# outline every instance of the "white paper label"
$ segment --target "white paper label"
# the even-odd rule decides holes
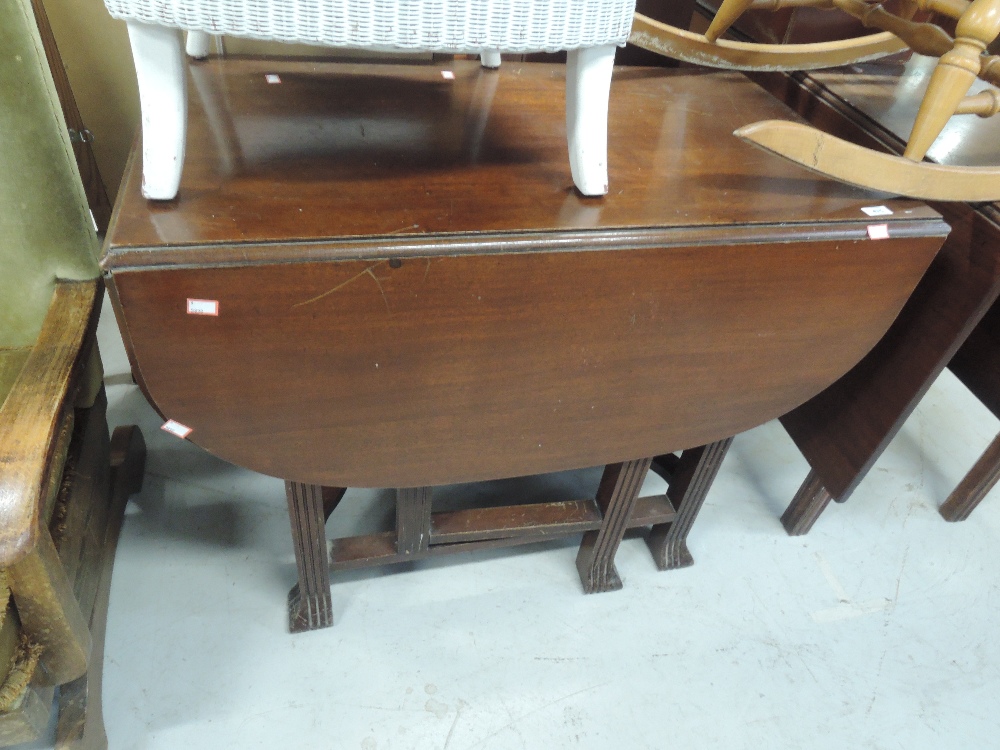
[[[219,302],[216,300],[208,300],[187,298],[187,313],[194,315],[219,316]]]
[[[450,70],[441,71],[442,78],[449,80],[454,80],[455,76],[454,72]]]
[[[161,426],[161,429],[182,439],[187,437],[193,430],[190,428],[173,420],[169,420]]]
[[[871,217],[892,215],[893,211],[886,206],[882,205],[878,206],[861,207],[861,211]]]
[[[280,76],[276,74],[266,74],[265,79],[268,84],[280,84],[281,82]]]
[[[869,225],[867,228],[868,237],[872,240],[889,239],[889,230],[887,224],[881,224],[879,225]]]

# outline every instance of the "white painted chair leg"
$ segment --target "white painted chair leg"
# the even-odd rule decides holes
[[[584,196],[598,196],[608,193],[607,160],[607,134],[608,102],[616,45],[606,45],[597,47],[569,50],[567,59],[566,108],[568,146],[571,171],[575,185]]]
[[[186,87],[185,64],[180,30],[128,20],[127,25],[136,68],[142,117],[143,159],[143,195],[150,200],[169,200],[177,195],[183,164],[186,132]]]
[[[497,50],[483,50],[480,55],[481,65],[483,68],[495,69],[499,68],[501,64],[501,53]]]
[[[198,31],[187,31],[186,48],[186,53],[189,57],[200,60],[206,58],[210,53],[212,37],[209,33]]]

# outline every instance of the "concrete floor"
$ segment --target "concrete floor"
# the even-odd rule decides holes
[[[625,539],[616,563],[626,585],[621,592],[584,596],[574,567],[577,539],[334,576],[334,628],[295,636],[287,633],[286,594],[296,577],[282,482],[231,466],[160,430],[160,421],[133,384],[108,305],[100,331],[108,378],[111,424],[139,423],[150,447],[145,490],[130,504],[115,566],[105,658],[104,711],[111,748],[204,748],[601,748],[983,748],[1000,746],[1000,497],[988,498],[966,523],[946,524],[935,510],[1000,427],[997,421],[947,373],[936,384],[849,503],[830,508],[807,537],[786,537],[777,519],[805,475],[807,466],[777,422],[738,436],[690,538],[694,567],[660,574],[640,538]],[[391,519],[391,496],[385,492],[352,490],[333,517],[327,533],[343,536]],[[592,492],[599,470],[554,475],[521,491]],[[508,484],[476,488],[476,495],[496,494]]]

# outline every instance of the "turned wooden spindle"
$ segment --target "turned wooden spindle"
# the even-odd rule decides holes
[[[982,71],[982,55],[986,48],[1000,33],[1000,0],[974,0],[960,18],[956,27],[956,38],[954,47],[941,57],[934,71],[917,115],[904,156],[915,161],[920,161],[956,110],[971,86]]]
[[[908,0],[918,9],[923,11],[937,13],[955,19],[959,19],[968,8],[972,0]]]
[[[995,90],[985,90],[975,95],[966,97],[961,101],[956,109],[955,114],[974,114],[980,117],[987,118],[996,115],[1000,110],[1000,93]]]
[[[705,33],[705,38],[711,42],[715,42],[723,34],[753,5],[753,0],[723,0],[708,29]]]
[[[866,27],[889,31],[904,41],[913,51],[923,55],[939,57],[949,52],[955,41],[944,30],[934,24],[911,21],[888,12],[880,4],[871,4],[862,0],[833,0],[836,7],[860,20]]]
[[[981,79],[995,85],[1000,86],[1000,56],[994,55],[989,56],[985,56],[980,59],[981,68],[980,75]]]
[[[772,12],[786,9],[805,8],[832,9],[834,6],[834,0],[753,0],[750,9]]]

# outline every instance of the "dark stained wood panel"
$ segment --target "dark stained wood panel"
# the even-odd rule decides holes
[[[616,69],[611,92],[609,167],[610,193],[603,198],[582,198],[572,189],[565,133],[564,66],[506,62],[499,72],[483,71],[474,61],[449,63],[456,80],[441,78],[442,65],[362,65],[256,61],[210,61],[191,66],[188,149],[179,198],[151,206],[139,195],[139,163],[128,169],[109,242],[111,250],[244,243],[325,241],[333,237],[391,238],[395,241],[464,233],[563,232],[629,228],[861,221],[860,207],[885,197],[816,177],[738,140],[731,131],[756,119],[793,116],[786,107],[736,74],[639,68]],[[921,203],[891,200],[891,208],[914,219],[932,216]],[[264,74],[279,71],[282,84],[266,84]]]
[[[435,485],[583,467],[706,444],[774,418],[825,387],[867,352],[890,324],[940,243],[940,238],[605,251],[448,256],[389,262],[350,261],[115,273],[113,277],[132,348],[147,392],[163,414],[195,429],[190,439],[226,460],[272,475],[328,486],[412,486]],[[187,315],[187,298],[219,300],[219,317]]]
[[[288,480],[327,486],[423,487],[623,462],[711,443],[776,417],[826,387],[862,357],[887,329],[940,245],[946,228],[936,214],[917,202],[890,200],[808,175],[731,137],[731,129],[750,120],[792,114],[740,75],[637,69],[617,72],[612,94],[610,195],[583,200],[572,190],[566,155],[562,67],[542,64],[504,65],[499,75],[456,64],[456,82],[444,83],[438,66],[358,66],[290,62],[238,61],[192,66],[192,123],[185,176],[178,201],[152,205],[139,196],[139,162],[133,159],[103,261],[137,380],[162,414],[193,428],[189,439],[226,460]],[[889,204],[889,240],[869,241],[863,205]],[[218,300],[219,316],[187,315],[188,298]],[[267,86],[263,73],[279,72],[282,84]]]

